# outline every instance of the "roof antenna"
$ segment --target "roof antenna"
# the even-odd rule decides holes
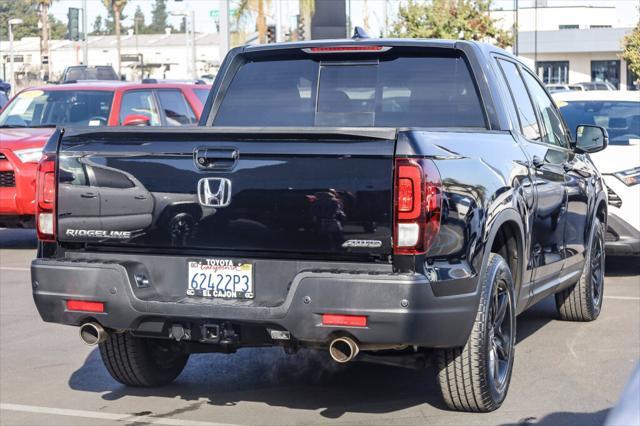
[[[357,25],[354,29],[354,33],[353,34],[352,39],[357,40],[362,39],[366,39],[370,38],[370,37],[362,27],[358,26]]]

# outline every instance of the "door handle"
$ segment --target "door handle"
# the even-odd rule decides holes
[[[97,194],[95,193],[84,193],[80,195],[82,196],[80,197],[89,199],[92,198],[96,198],[97,196]]]
[[[144,195],[138,195],[134,196],[134,199],[138,200],[142,200],[146,199],[146,196]]]
[[[538,169],[544,166],[544,160],[543,160],[539,157],[536,155],[534,155],[532,159],[532,164],[534,168]]]
[[[194,152],[194,161],[197,167],[201,169],[212,170],[229,170],[234,167],[239,158],[239,153],[237,149],[233,148],[197,148]]]

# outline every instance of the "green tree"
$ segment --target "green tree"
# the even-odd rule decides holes
[[[134,14],[133,23],[133,27],[137,34],[145,34],[150,33],[149,28],[145,23],[145,17],[142,11],[140,6],[138,5]]]
[[[24,37],[37,37],[41,35],[41,29],[37,28],[40,20],[40,14],[38,8],[39,2],[35,0],[20,0],[8,1],[0,0],[0,39],[4,40],[8,40],[8,30],[7,21],[12,18],[19,18],[23,20],[23,24],[17,25],[12,27],[14,36],[14,39],[18,40]],[[67,31],[66,25],[50,14],[48,18],[50,31],[50,38],[55,39],[63,39]]]
[[[632,72],[637,76],[640,76],[640,19],[637,25],[631,33],[624,37],[623,42],[623,51],[621,56],[627,63]]]
[[[157,34],[164,33],[165,29],[166,28],[171,26],[168,23],[168,14],[166,4],[166,0],[156,0],[152,7],[151,16],[151,22],[148,27],[148,32],[150,33]]]
[[[489,14],[491,0],[433,0],[429,3],[413,0],[409,0],[407,4],[399,8],[398,17],[392,27],[390,36],[408,38],[436,38],[473,40],[490,42],[504,48],[511,45],[513,41],[512,34],[499,28]]]
[[[89,34],[92,35],[103,35],[105,34],[105,30],[103,26],[103,19],[101,15],[97,15],[95,19],[93,25],[93,31]]]

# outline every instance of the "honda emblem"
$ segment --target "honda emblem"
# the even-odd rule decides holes
[[[229,205],[231,200],[231,180],[224,178],[201,178],[198,183],[198,196],[200,204],[204,206],[221,208]]]

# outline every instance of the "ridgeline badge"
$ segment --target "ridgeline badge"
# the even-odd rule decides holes
[[[122,239],[126,239],[131,238],[131,231],[117,231],[95,230],[85,230],[67,229],[65,233],[66,236],[75,237],[88,237],[103,238]]]

